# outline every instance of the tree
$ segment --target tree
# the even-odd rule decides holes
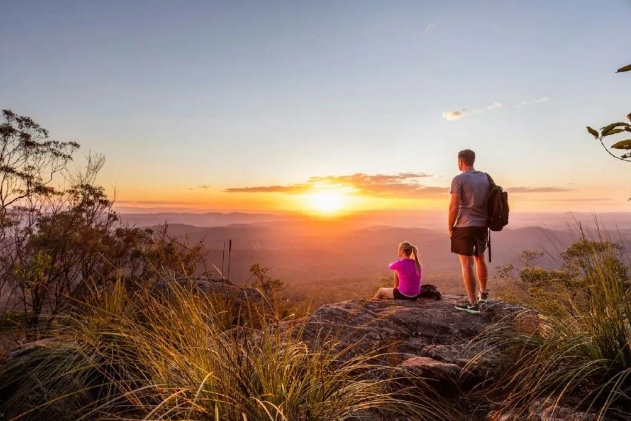
[[[17,231],[23,247],[15,249],[18,258],[12,265],[11,286],[16,298],[21,304],[22,310],[27,317],[27,325],[32,328],[41,324],[48,325],[56,315],[65,310],[70,301],[85,291],[86,286],[100,286],[115,277],[117,268],[110,261],[117,248],[111,232],[119,217],[112,211],[113,203],[107,197],[102,187],[90,184],[82,183],[58,193],[55,200],[48,202],[45,212],[40,212],[32,229]],[[94,178],[104,162],[102,158],[95,161],[90,159],[84,176],[80,177],[83,181]]]
[[[155,228],[138,228],[122,227],[115,230],[116,240],[120,242],[123,253],[118,253],[119,261],[118,266],[127,279],[147,288],[153,288],[162,277],[171,280],[191,276],[197,272],[198,265],[204,258],[204,245],[203,240],[190,245],[187,237],[179,239],[171,237],[168,233],[168,223]]]
[[[49,139],[49,132],[28,117],[18,115],[10,110],[2,110],[3,121],[0,125],[0,296],[7,305],[6,288],[15,288],[14,277],[25,277],[30,279],[29,285],[36,284],[47,261],[46,256],[34,256],[30,259],[24,260],[29,236],[35,231],[35,224],[38,218],[58,191],[52,186],[56,176],[67,168],[73,154],[80,146],[75,142],[61,142]]]
[[[49,139],[48,131],[43,128],[28,117],[18,115],[9,110],[3,110],[2,115],[4,120],[0,126],[0,223],[4,224],[8,222],[6,217],[10,207],[29,207],[38,196],[48,197],[56,192],[51,185],[56,174],[67,168],[68,163],[72,160],[72,155],[80,146],[75,142],[62,142]]]
[[[272,278],[268,273],[270,268],[259,266],[261,265],[257,263],[251,266],[250,271],[255,280],[255,287],[261,291],[266,298],[271,299],[279,292],[284,289],[284,283],[281,279]]]
[[[0,128],[0,289],[3,308],[0,312],[17,311],[24,317],[31,336],[38,336],[41,330],[46,330],[60,313],[66,312],[72,304],[82,300],[86,294],[110,288],[119,280],[128,288],[150,288],[163,277],[175,278],[194,274],[203,256],[203,241],[189,246],[186,239],[181,240],[170,237],[167,232],[167,225],[156,230],[123,226],[104,189],[96,184],[96,176],[106,161],[102,155],[89,155],[85,167],[74,170],[69,168],[73,152],[80,148],[77,143],[48,140],[48,132],[28,117],[19,116],[8,110],[3,110],[4,121]]]

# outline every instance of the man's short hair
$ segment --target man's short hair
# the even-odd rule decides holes
[[[466,165],[470,166],[474,165],[475,159],[475,152],[469,149],[461,150],[458,154],[458,159],[461,159]]]

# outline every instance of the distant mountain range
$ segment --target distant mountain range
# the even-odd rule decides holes
[[[363,296],[383,278],[392,275],[386,266],[395,259],[398,244],[402,241],[410,241],[418,246],[423,264],[425,282],[438,284],[443,290],[461,289],[460,268],[456,256],[451,253],[445,225],[446,215],[432,215],[426,212],[417,216],[400,213],[367,213],[352,217],[332,219],[316,219],[298,215],[278,215],[234,213],[179,214],[175,213],[122,215],[122,222],[139,226],[153,226],[168,222],[170,234],[177,237],[187,237],[190,242],[204,241],[207,251],[206,270],[223,272],[224,276],[238,284],[251,283],[249,270],[254,262],[269,267],[271,276],[283,280],[290,290],[304,298],[316,294],[336,294],[330,301]],[[594,220],[593,215],[545,214],[516,214],[508,227],[503,231],[492,235],[492,261],[489,265],[492,274],[495,267],[518,261],[519,254],[526,249],[544,251],[539,263],[547,267],[557,267],[560,261],[558,254],[579,237],[578,222],[586,229],[593,230]],[[631,214],[607,214],[598,216],[598,221],[612,232],[613,237],[622,239],[627,249],[631,251]],[[232,246],[230,255],[227,248],[231,240]]]
[[[251,224],[271,222],[284,222],[311,221],[315,220],[341,223],[351,226],[388,226],[442,229],[446,222],[446,211],[365,211],[339,217],[329,218],[316,218],[296,213],[279,213],[215,212],[198,213],[190,212],[126,212],[123,208],[121,215],[124,222],[132,225],[145,226],[163,224],[167,222],[171,224],[183,224],[201,227],[217,227],[238,224]],[[528,213],[512,212],[510,218],[510,228],[516,228],[532,226],[554,229],[564,229],[579,222],[593,227],[595,218],[603,226],[609,229],[619,228],[624,229],[631,229],[631,212],[605,213],[596,214],[586,213]]]

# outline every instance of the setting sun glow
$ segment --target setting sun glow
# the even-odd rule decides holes
[[[347,210],[349,202],[348,197],[343,193],[339,191],[327,190],[323,190],[308,194],[305,196],[309,206],[314,212],[325,215],[333,215],[345,210]]]

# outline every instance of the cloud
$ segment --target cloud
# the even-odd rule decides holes
[[[429,23],[423,30],[422,33],[424,33],[432,29],[437,26],[439,22]]]
[[[312,184],[328,184],[354,188],[363,194],[381,196],[387,196],[398,195],[404,193],[410,193],[414,194],[421,193],[424,195],[430,193],[445,192],[446,188],[437,188],[424,186],[419,183],[419,179],[433,177],[432,175],[421,173],[408,173],[410,172],[393,175],[387,175],[379,174],[373,175],[358,173],[351,175],[339,176],[312,177],[307,181]]]
[[[420,179],[433,177],[433,175],[422,173],[414,173],[408,172],[393,175],[356,173],[351,175],[333,176],[319,176],[309,178],[306,183],[283,186],[267,186],[232,188],[223,191],[230,193],[272,193],[299,194],[312,191],[322,186],[332,186],[344,188],[352,188],[357,194],[370,196],[391,197],[426,197],[438,194],[445,194],[447,187],[433,187],[422,185]]]
[[[296,194],[303,193],[308,190],[312,187],[307,184],[296,184],[294,185],[281,186],[279,185],[267,186],[247,187],[243,187],[229,188],[224,190],[224,192],[231,193],[277,193]]]
[[[505,189],[510,193],[545,193],[564,192],[568,192],[572,190],[556,187],[512,187]]]
[[[518,105],[519,107],[524,106],[533,105],[543,103],[548,101],[550,99],[547,97],[543,97],[541,98],[525,101],[523,101]]]
[[[140,200],[116,200],[115,205],[173,205],[199,205],[199,203],[193,202],[168,201]]]
[[[607,198],[576,198],[574,199],[548,199],[545,201],[554,202],[559,202],[578,203],[584,203],[599,202],[610,201],[613,199]]]
[[[188,190],[207,190],[211,188],[211,186],[207,185],[202,185],[200,186],[188,188]]]
[[[475,108],[468,111],[462,110],[463,111],[458,111],[444,112],[442,115],[443,118],[449,121],[457,120],[467,115],[473,115],[480,114],[503,107],[503,103],[495,102],[490,105],[486,107],[482,108]]]
[[[442,117],[448,121],[452,121],[457,120],[465,116],[465,111],[463,110],[464,111],[459,111],[443,112]]]

